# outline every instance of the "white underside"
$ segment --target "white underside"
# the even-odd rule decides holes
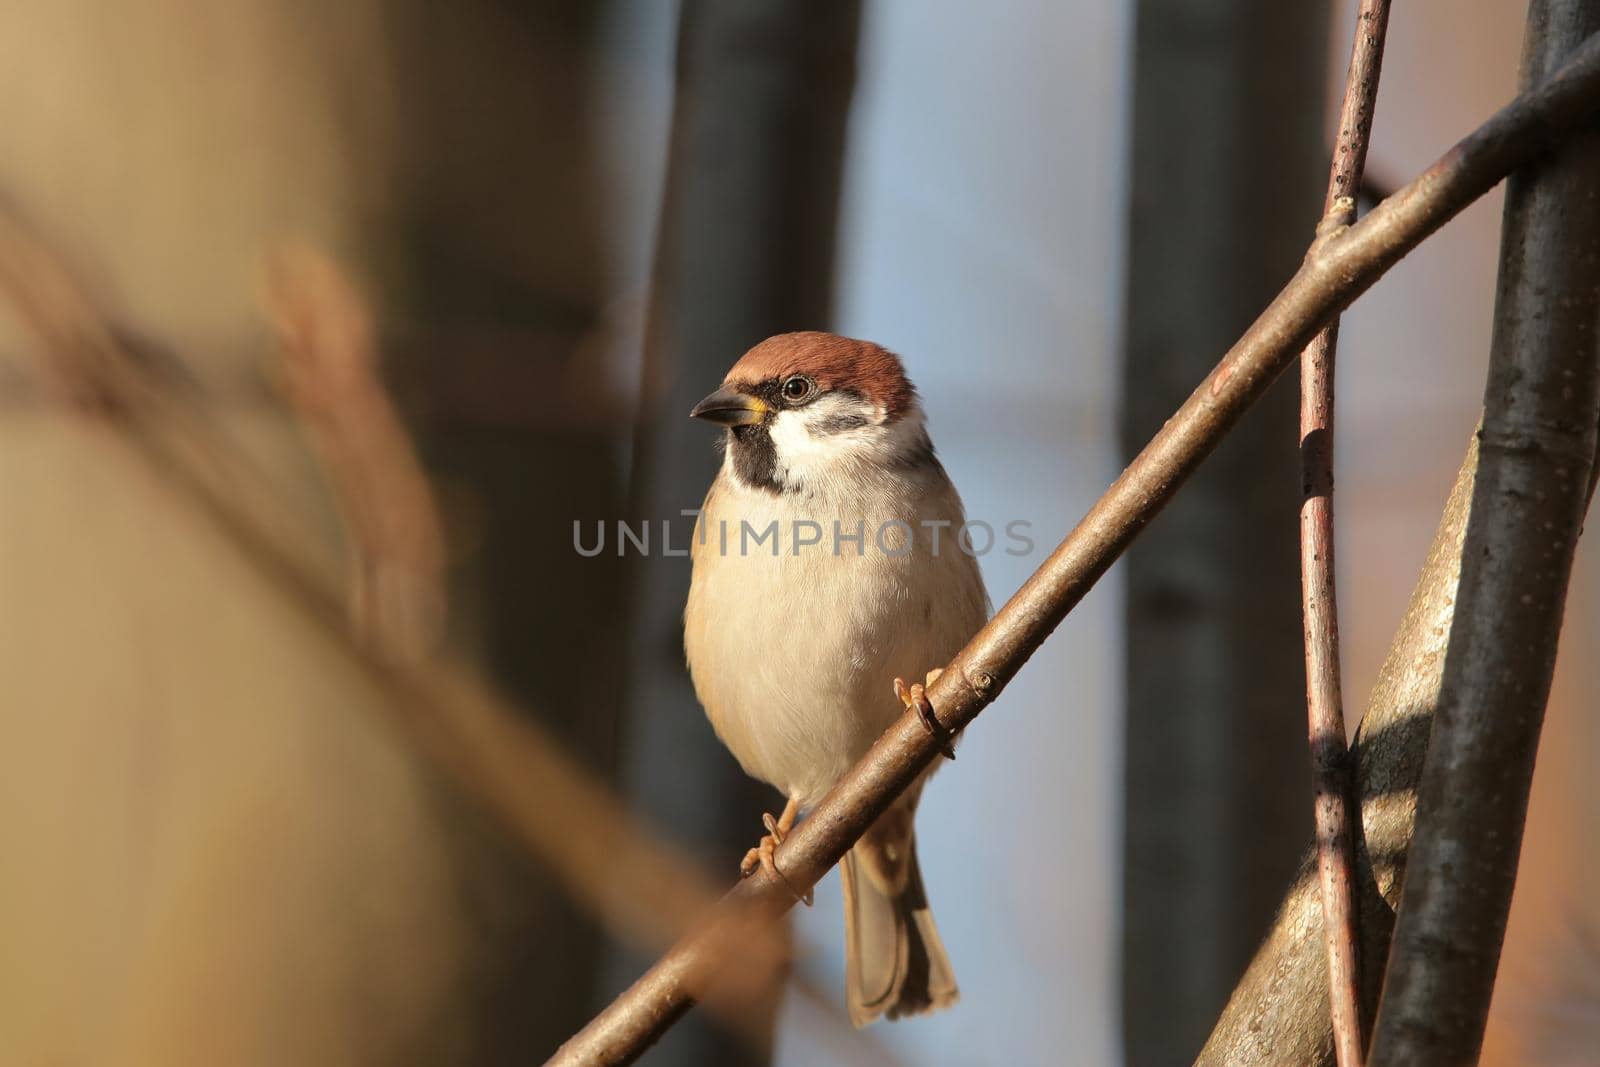
[[[810,494],[772,492],[742,486],[726,464],[707,499],[694,542],[694,573],[686,613],[685,644],[695,688],[718,735],[749,773],[770,783],[806,808],[815,803],[903,709],[891,689],[894,677],[920,681],[928,669],[943,666],[987,618],[988,606],[976,562],[957,547],[954,534],[964,519],[959,498],[939,468],[861,478],[812,480]],[[874,534],[892,519],[916,529],[910,554],[895,558],[881,549]],[[774,559],[770,543],[741,542],[742,522],[760,532],[777,520],[780,550]],[[795,551],[794,531],[801,520],[816,522],[822,529],[822,543]],[[864,522],[867,539],[863,550],[850,540],[834,552],[834,522],[848,535]],[[922,520],[948,520],[936,557]],[[890,527],[884,543],[897,552],[897,529]],[[815,528],[804,527],[802,538],[815,536]]]

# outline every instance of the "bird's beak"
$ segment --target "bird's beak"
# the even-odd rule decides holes
[[[754,424],[762,421],[768,410],[767,405],[756,397],[725,387],[719,389],[702,400],[690,412],[690,417],[699,418],[728,427]]]

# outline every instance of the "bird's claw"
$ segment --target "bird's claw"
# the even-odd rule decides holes
[[[896,677],[893,682],[895,694],[906,707],[915,710],[923,726],[930,736],[938,740],[941,753],[949,760],[955,760],[955,755],[951,741],[947,736],[942,723],[938,720],[931,702],[926,694],[926,685],[932,685],[943,672],[937,668],[926,673],[926,683],[913,683],[908,686],[903,679]]]
[[[811,907],[814,901],[814,892],[809,889],[803,894],[795,890],[777,866],[775,858],[775,849],[783,843],[797,816],[797,806],[791,800],[782,815],[776,818],[769,813],[763,813],[762,818],[763,825],[767,832],[756,846],[748,851],[740,865],[741,877],[749,877],[759,868],[763,868],[789,886],[791,892],[804,906]]]

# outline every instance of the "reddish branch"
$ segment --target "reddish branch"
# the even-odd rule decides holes
[[[432,491],[403,424],[382,382],[371,312],[355,287],[332,260],[308,246],[281,251],[269,264],[266,304],[283,346],[286,393],[329,478],[353,549],[351,611],[356,626],[396,654],[418,656],[435,652],[443,636],[445,608],[443,532]]]
[[[1586,129],[1509,182],[1503,225],[1500,276],[1477,472],[1437,716],[1429,740],[1396,930],[1373,1037],[1372,1063],[1424,1067],[1476,1063],[1484,1032],[1515,879],[1537,744],[1550,686],[1573,556],[1587,503],[1600,409],[1600,195],[1600,125],[1592,117]],[[1536,0],[1530,7],[1523,83],[1538,81],[1588,35],[1600,33],[1600,8],[1589,0]],[[1591,36],[1578,53],[1592,52],[1597,37]]]
[[[1360,836],[1356,843],[1364,1007],[1374,1007],[1399,896],[1399,880],[1413,826],[1415,793],[1431,720],[1437,707],[1445,652],[1455,606],[1463,539],[1477,464],[1477,435],[1473,436],[1407,607],[1367,701],[1353,754],[1361,806]],[[1196,1067],[1279,1067],[1282,1063],[1331,1067],[1335,1063],[1321,902],[1314,850],[1308,855],[1273,924],[1196,1061]]]
[[[983,710],[1239,419],[1321,328],[1410,250],[1517,167],[1526,163],[1600,107],[1600,43],[1591,40],[1545,84],[1519,97],[1356,225],[1320,238],[1298,272],[1213,371],[1020,590],[954,659],[928,693],[946,730],[961,731]],[[939,742],[910,711],[899,719],[778,849],[782,880],[761,871],[727,893],[719,916],[679,943],[551,1058],[556,1065],[631,1063],[690,1007],[723,968],[736,958],[742,934],[792,907],[794,889],[812,886],[890,803],[938,755]]]
[[[1352,817],[1351,769],[1342,702],[1334,558],[1333,486],[1334,374],[1338,325],[1337,317],[1314,338],[1301,357],[1300,443],[1304,497],[1300,514],[1300,543],[1308,721],[1315,790],[1315,831],[1329,977],[1332,1023],[1338,1067],[1360,1067],[1364,1059]],[[1361,0],[1321,226],[1336,229],[1353,224],[1370,136],[1389,12],[1389,0]]]

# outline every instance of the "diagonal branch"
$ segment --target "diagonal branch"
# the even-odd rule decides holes
[[[1300,443],[1304,497],[1300,513],[1300,544],[1308,722],[1315,791],[1315,828],[1336,1055],[1339,1067],[1360,1067],[1364,1058],[1352,822],[1350,757],[1342,703],[1334,555],[1333,466],[1334,370],[1339,322],[1335,318],[1313,340],[1301,357]],[[1361,0],[1321,226],[1349,226],[1356,217],[1356,191],[1361,183],[1370,137],[1389,13],[1389,0]]]
[[[960,731],[990,704],[1031,655],[1320,328],[1377,280],[1386,270],[1459,211],[1600,108],[1600,38],[1588,41],[1546,84],[1520,96],[1359,223],[1319,241],[1298,272],[1213,371],[1029,580],[952,661],[929,693],[942,725]],[[631,1063],[688,1009],[729,959],[742,934],[791,908],[794,889],[813,886],[888,805],[938,755],[939,743],[910,711],[891,726],[780,848],[777,863],[787,874],[783,880],[761,871],[730,891],[717,918],[682,941],[554,1055],[553,1065]]]
[[[1476,479],[1464,542],[1462,570],[1437,716],[1428,745],[1400,910],[1373,1038],[1373,1064],[1446,1065],[1475,1062],[1482,1042],[1516,874],[1537,745],[1551,681],[1573,557],[1585,510],[1600,413],[1600,351],[1595,333],[1600,314],[1600,126],[1593,122],[1552,157],[1514,176],[1508,187],[1503,224],[1499,288]],[[1587,0],[1534,0],[1530,7],[1523,76],[1525,84],[1538,80],[1587,35],[1600,31],[1600,7]]]

